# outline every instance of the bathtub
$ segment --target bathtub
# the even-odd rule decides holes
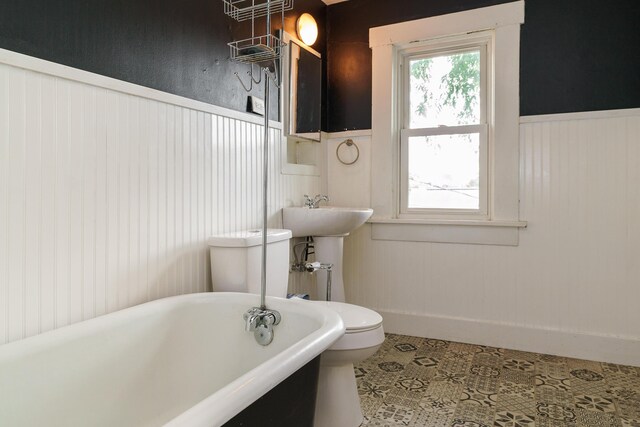
[[[0,425],[5,426],[215,426],[223,424],[326,349],[344,333],[344,327],[337,313],[307,302],[267,298],[268,307],[282,312],[282,323],[275,328],[275,337],[271,345],[263,347],[256,343],[252,333],[245,332],[242,314],[260,301],[257,295],[230,293],[203,293],[172,297],[154,301],[19,341],[0,346]]]

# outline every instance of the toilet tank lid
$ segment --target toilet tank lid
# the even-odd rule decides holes
[[[212,247],[248,247],[257,246],[262,244],[262,230],[256,229],[248,230],[227,233],[211,236],[208,240],[208,245]],[[290,239],[292,236],[292,231],[285,229],[267,229],[267,244]]]

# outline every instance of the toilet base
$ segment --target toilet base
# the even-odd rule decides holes
[[[324,365],[321,359],[314,422],[314,427],[357,427],[363,422],[363,416],[358,395],[353,363],[334,364]],[[324,353],[321,358],[325,358]]]
[[[315,427],[358,427],[362,423],[363,418],[353,364],[371,357],[377,352],[385,339],[381,316],[377,313],[365,308],[338,302],[315,302],[324,305],[336,311],[342,318],[346,329],[345,334],[330,347],[321,354],[314,422]]]

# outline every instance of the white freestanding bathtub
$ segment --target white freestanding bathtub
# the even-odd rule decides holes
[[[215,426],[223,424],[283,380],[320,354],[345,333],[342,321],[335,312],[306,302],[267,298],[267,307],[281,311],[282,321],[275,329],[275,337],[270,346],[262,347],[255,342],[253,334],[244,330],[243,312],[259,303],[259,297],[251,294],[221,293],[203,293],[172,297],[154,301],[19,341],[0,346],[0,426],[153,426],[164,425]]]

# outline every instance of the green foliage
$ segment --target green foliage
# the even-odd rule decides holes
[[[442,84],[446,84],[447,89],[444,104],[457,108],[460,100],[464,103],[458,117],[462,119],[473,117],[473,108],[478,102],[479,92],[475,89],[479,88],[480,80],[479,64],[480,56],[477,52],[472,52],[451,56],[452,68],[450,72],[442,78]]]
[[[433,94],[428,89],[427,83],[430,79],[431,73],[431,67],[433,62],[431,58],[413,62],[411,65],[411,74],[418,82],[418,90],[423,93],[423,99],[417,107],[417,111],[421,116],[426,116],[427,106],[428,103],[432,102],[433,98]]]
[[[468,52],[448,56],[451,66],[450,71],[442,77],[440,84],[441,95],[437,101],[429,89],[428,84],[431,79],[431,75],[433,59],[429,58],[412,62],[410,73],[417,82],[417,88],[423,93],[423,98],[417,107],[417,113],[425,117],[429,106],[441,109],[446,105],[458,110],[458,119],[471,119],[474,115],[475,107],[479,101],[480,69],[480,56],[478,52]]]

